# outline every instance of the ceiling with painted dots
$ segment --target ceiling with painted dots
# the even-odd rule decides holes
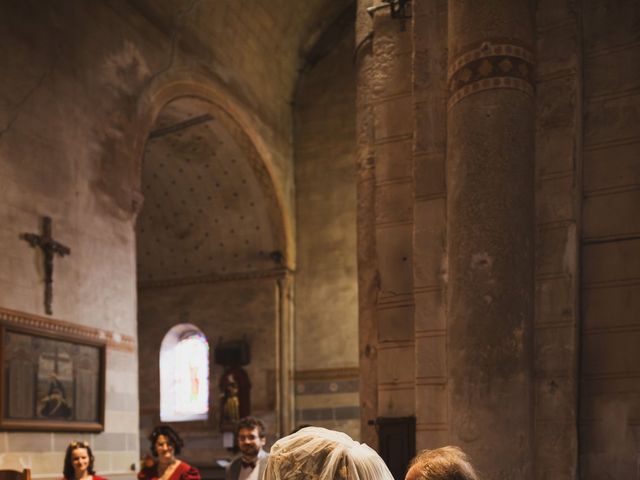
[[[180,99],[166,106],[159,115],[145,149],[141,185],[144,203],[136,223],[138,281],[148,282],[261,272],[281,267],[272,254],[285,251],[281,213],[269,177],[247,138],[230,119],[207,103],[192,99]],[[206,59],[208,67],[260,119],[285,138],[290,134],[291,103],[299,73],[311,48],[321,33],[346,9],[353,4],[353,0],[308,0],[297,2],[288,0],[214,1],[188,0],[128,0],[131,4],[155,26],[168,35],[179,49],[197,54]]]
[[[192,99],[180,99],[166,106],[160,114],[146,146],[142,176],[142,189],[144,204],[137,221],[137,256],[139,281],[175,280],[203,276],[221,276],[271,270],[279,266],[271,254],[283,250],[277,205],[266,174],[260,168],[260,163],[243,134],[223,113],[203,101]]]

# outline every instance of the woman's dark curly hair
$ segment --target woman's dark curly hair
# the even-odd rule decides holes
[[[65,454],[63,472],[64,478],[67,480],[75,480],[75,470],[73,466],[72,459],[72,455],[73,451],[79,448],[86,449],[89,458],[88,473],[92,475],[96,474],[95,473],[94,468],[94,461],[95,459],[91,449],[88,443],[79,441],[77,441],[69,444],[66,450]]]
[[[167,425],[159,425],[161,426],[156,426],[149,436],[150,444],[150,449],[153,456],[157,458],[157,452],[155,446],[158,437],[162,435],[167,437],[169,444],[173,447],[175,456],[176,455],[180,454],[181,450],[184,445],[184,443],[180,437],[177,432]]]

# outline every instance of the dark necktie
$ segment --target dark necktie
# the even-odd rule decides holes
[[[256,465],[256,463],[254,462],[247,462],[243,460],[241,460],[242,469],[243,468],[249,468],[254,469]]]

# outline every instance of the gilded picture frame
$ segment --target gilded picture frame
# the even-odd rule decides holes
[[[99,432],[104,430],[106,343],[100,341],[74,337],[69,335],[12,325],[2,324],[0,330],[0,430],[55,431]]]

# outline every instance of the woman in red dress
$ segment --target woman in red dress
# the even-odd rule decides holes
[[[66,449],[63,470],[64,480],[107,480],[95,474],[94,467],[94,456],[88,443],[84,442],[71,442]]]
[[[138,480],[201,480],[200,474],[198,470],[184,462],[177,459],[176,455],[180,453],[184,443],[176,432],[170,426],[157,426],[149,436],[151,453],[157,459],[154,463],[148,466],[144,466],[138,474]]]

